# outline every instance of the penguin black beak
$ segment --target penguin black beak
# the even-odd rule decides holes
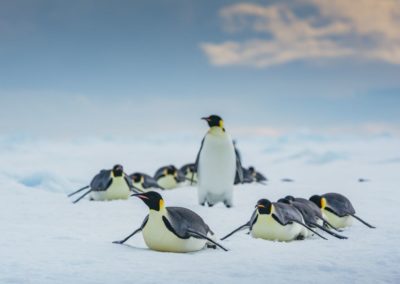
[[[200,119],[208,121],[210,120],[209,117],[203,117]]]
[[[148,197],[144,195],[139,193],[140,194],[132,194],[131,196],[137,197],[143,200],[148,199],[146,200],[150,199]]]

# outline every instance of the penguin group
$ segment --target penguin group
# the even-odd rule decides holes
[[[255,182],[265,184],[268,180],[264,175],[257,171],[251,166],[247,168],[242,166],[241,156],[235,142],[226,130],[223,119],[216,114],[201,118],[208,124],[209,129],[202,140],[194,163],[185,164],[179,169],[173,165],[162,166],[151,176],[141,172],[135,172],[129,175],[125,173],[122,165],[115,165],[112,169],[102,170],[93,178],[90,184],[68,195],[70,197],[80,192],[85,192],[72,203],[76,203],[89,194],[90,200],[100,201],[122,199],[127,199],[131,196],[137,197],[147,205],[149,212],[140,226],[132,233],[123,239],[114,243],[123,244],[140,231],[146,244],[151,250],[166,252],[192,252],[207,248],[227,250],[217,239],[215,234],[203,219],[198,214],[191,210],[183,207],[166,207],[164,200],[160,193],[153,190],[168,190],[176,188],[183,184],[197,185],[197,193],[198,203],[203,206],[207,205],[211,207],[220,202],[230,209],[234,204],[234,185],[238,184]],[[301,240],[315,236],[327,240],[321,231],[339,239],[348,239],[340,233],[343,228],[350,226],[354,219],[371,228],[376,228],[355,215],[355,211],[349,199],[338,193],[327,193],[322,195],[314,195],[307,199],[288,196],[273,202],[265,198],[258,200],[254,210],[249,220],[221,239],[223,241],[237,232],[246,229],[251,237],[274,241],[286,241]]]
[[[376,228],[355,215],[355,211],[349,199],[343,195],[338,193],[327,193],[322,195],[313,195],[309,200],[302,198],[296,198],[292,196],[287,196],[278,200],[277,202],[272,202],[267,199],[260,199],[255,206],[255,209],[249,221],[239,227],[221,239],[224,240],[240,230],[248,229],[251,237],[277,241],[284,241],[301,240],[316,235],[324,239],[327,239],[315,231],[319,229],[339,239],[346,239],[348,238],[335,232],[351,225],[354,218],[370,228]]]

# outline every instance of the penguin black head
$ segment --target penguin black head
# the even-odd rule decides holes
[[[288,200],[289,201],[295,201],[295,198],[293,196],[289,195],[287,195],[284,199]]]
[[[119,177],[123,175],[123,166],[118,164],[114,166],[112,170],[114,177]]]
[[[326,199],[323,197],[319,195],[313,195],[309,200],[316,204],[319,208],[324,209],[326,206]]]
[[[164,174],[167,175],[175,175],[177,172],[177,168],[175,166],[171,165],[165,168],[167,169],[164,170]]]
[[[272,204],[269,200],[265,199],[260,199],[257,203],[256,207],[260,215],[261,214],[267,214],[267,215],[271,214],[272,210]]]
[[[211,115],[208,117],[203,117],[202,119],[207,121],[209,127],[219,127],[223,129],[224,127],[224,123],[221,117],[217,115]]]
[[[133,173],[135,174],[131,175],[131,180],[132,178],[133,182],[137,183],[141,181],[141,175],[138,173]]]
[[[164,201],[161,195],[158,193],[154,191],[150,191],[145,193],[135,194],[134,194],[130,196],[135,196],[139,198],[148,206],[150,210],[160,211],[164,206]]]

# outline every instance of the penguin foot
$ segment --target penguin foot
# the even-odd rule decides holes
[[[224,205],[228,208],[231,208],[232,206],[232,204],[230,202],[224,201]]]
[[[214,204],[208,202],[208,206],[211,207],[215,206],[214,205]]]
[[[202,206],[205,206],[205,202],[203,202],[199,204]]]
[[[296,240],[304,240],[305,238],[305,236],[300,234],[296,237]]]

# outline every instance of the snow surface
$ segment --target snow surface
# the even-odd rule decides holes
[[[126,245],[115,245],[112,241],[122,239],[139,226],[147,213],[147,208],[138,198],[125,201],[95,202],[83,200],[74,206],[65,194],[89,183],[92,177],[102,168],[110,168],[116,163],[123,164],[127,172],[141,171],[153,174],[159,166],[173,163],[179,166],[195,159],[200,141],[192,138],[121,141],[110,139],[84,139],[69,141],[50,141],[20,137],[0,137],[0,223],[1,227],[0,248],[0,283],[243,283],[247,282],[286,283],[290,281],[300,283],[400,283],[400,259],[398,205],[400,198],[400,139],[391,137],[380,137],[365,139],[342,139],[295,135],[286,137],[238,140],[245,166],[253,165],[270,179],[268,185],[240,185],[235,188],[234,208],[228,210],[221,204],[212,208],[202,207],[197,204],[196,188],[188,186],[162,193],[167,206],[182,206],[190,208],[202,216],[220,238],[248,220],[257,200],[263,197],[275,200],[288,194],[307,197],[317,193],[339,192],[349,197],[359,216],[377,227],[374,231],[355,221],[353,226],[342,233],[350,239],[339,240],[327,235],[328,241],[316,238],[285,243],[253,239],[243,231],[221,243],[231,251],[206,249],[196,253],[180,254],[155,252],[147,249],[140,233],[129,240]],[[282,178],[295,179],[293,183],[281,182]],[[369,182],[359,183],[358,178],[367,178]]]

